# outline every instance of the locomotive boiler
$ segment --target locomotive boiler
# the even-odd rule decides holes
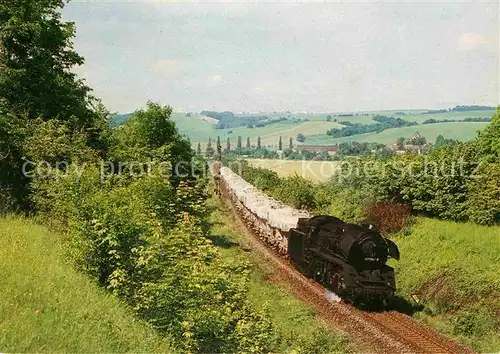
[[[309,218],[299,218],[296,228],[291,228],[288,240],[288,254],[290,259],[303,273],[317,281],[341,296],[356,298],[360,296],[390,298],[396,290],[394,270],[386,263],[389,257],[399,260],[399,252],[395,243],[384,237],[369,225],[358,225],[346,223],[334,216],[316,216]]]

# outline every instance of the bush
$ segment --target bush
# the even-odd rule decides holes
[[[411,215],[411,206],[405,204],[377,203],[369,206],[366,211],[367,221],[377,226],[382,234],[387,234],[400,231],[408,225]]]
[[[470,220],[479,224],[491,225],[500,223],[500,163],[493,163],[489,164],[485,164],[478,170],[477,178],[471,179],[469,186],[468,215]]]
[[[458,335],[462,335],[468,337],[482,335],[486,333],[493,328],[491,328],[492,319],[488,315],[480,313],[474,313],[463,311],[456,315],[451,321],[453,328],[453,334]]]
[[[295,208],[311,210],[315,208],[316,204],[314,197],[314,183],[296,175],[282,179],[281,182],[272,191],[271,195],[277,199]]]

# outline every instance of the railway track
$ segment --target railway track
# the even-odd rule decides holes
[[[396,312],[383,312],[381,313],[365,313],[364,315],[370,318],[373,322],[377,323],[395,335],[402,338],[409,343],[420,352],[425,353],[473,353],[470,349],[461,346],[443,337],[432,330],[415,321],[407,315]]]
[[[327,325],[348,335],[356,344],[358,349],[364,352],[390,353],[474,353],[473,351],[456,343],[421,324],[404,314],[396,312],[370,312],[362,311],[345,302],[333,302],[326,297],[327,291],[321,285],[305,277],[299,272],[285,259],[276,252],[268,247],[255,233],[253,226],[246,223],[238,212],[242,205],[235,206],[222,182],[220,187],[223,201],[239,225],[250,248],[266,259],[273,267],[275,271],[274,278],[276,282],[287,284],[294,295],[310,304],[320,319]]]

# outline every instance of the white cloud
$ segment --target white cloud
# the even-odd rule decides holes
[[[214,75],[212,77],[212,82],[217,83],[222,81],[222,76],[218,74]]]
[[[180,60],[162,59],[164,60],[158,60],[154,62],[151,67],[152,70],[157,73],[160,74],[171,77],[180,74],[185,71],[186,67],[187,67],[186,63]]]
[[[469,33],[465,33],[460,36],[457,40],[457,45],[459,50],[473,50],[483,46],[487,44],[487,42],[486,37],[480,34]]]

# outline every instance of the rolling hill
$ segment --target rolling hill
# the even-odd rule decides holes
[[[293,138],[294,145],[298,144],[295,139],[298,133],[302,133],[306,138],[305,144],[312,144],[327,145],[353,141],[364,142],[392,143],[399,137],[409,137],[418,131],[431,142],[439,135],[463,141],[473,139],[478,131],[483,129],[488,123],[482,122],[461,122],[466,118],[489,118],[494,114],[494,110],[452,111],[427,114],[425,110],[391,110],[387,111],[359,112],[348,116],[331,113],[295,113],[283,112],[236,114],[237,117],[264,116],[271,118],[287,117],[288,119],[261,127],[250,128],[243,126],[227,129],[215,129],[217,119],[198,114],[188,114],[180,112],[173,112],[171,119],[175,121],[180,132],[188,137],[194,147],[199,141],[203,149],[209,138],[214,140],[219,136],[224,147],[228,137],[233,147],[237,144],[237,136],[242,136],[244,146],[248,136],[253,146],[257,145],[257,137],[261,137],[262,147],[277,148],[280,135],[282,138],[284,147],[288,146],[289,137]],[[332,128],[342,128],[341,122],[348,121],[354,124],[374,124],[373,116],[382,115],[394,117],[418,123],[414,126],[389,129],[378,133],[359,134],[335,139],[326,135],[326,131]],[[131,114],[121,114],[113,117],[112,121],[114,125],[122,124]],[[433,119],[437,121],[454,120],[456,121],[431,124],[422,124],[425,120]],[[330,114],[332,121],[327,123],[326,119]]]

